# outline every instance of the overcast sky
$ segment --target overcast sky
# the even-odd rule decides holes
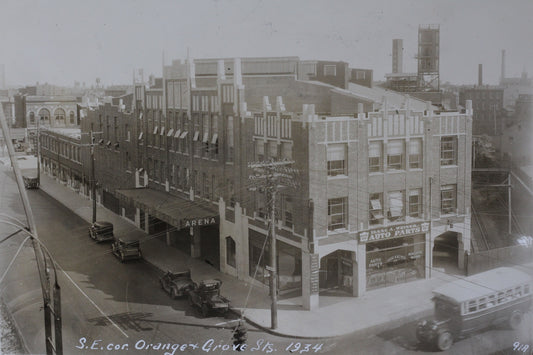
[[[75,80],[92,85],[98,76],[104,85],[131,83],[133,68],[143,68],[145,73],[161,76],[162,51],[167,64],[173,59],[185,59],[188,46],[192,58],[267,56],[298,56],[303,59],[343,60],[353,67],[374,69],[374,80],[383,80],[385,73],[391,72],[392,38],[404,39],[404,72],[416,72],[417,33],[419,24],[439,24],[441,47],[441,82],[477,84],[478,63],[484,64],[484,83],[495,84],[499,81],[502,49],[506,49],[506,76],[519,76],[524,67],[533,73],[533,0],[370,0],[332,0],[326,1],[304,0],[213,0],[209,1],[159,0],[96,0],[86,1],[58,0],[40,1],[0,0],[0,63],[5,64],[7,85],[33,85],[37,82],[72,86]]]

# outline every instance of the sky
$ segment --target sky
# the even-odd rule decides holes
[[[5,64],[6,85],[33,85],[37,82],[70,86],[76,81],[92,85],[98,77],[104,85],[131,84],[133,69],[143,68],[145,74],[162,75],[162,61],[168,64],[172,59],[186,59],[188,47],[191,58],[279,56],[297,56],[304,60],[310,59],[344,61],[354,68],[374,69],[374,80],[384,80],[384,75],[392,71],[392,39],[401,38],[404,44],[404,72],[416,72],[416,61],[418,25],[440,24],[440,83],[477,84],[478,64],[483,64],[483,78],[485,84],[497,84],[500,78],[501,50],[506,49],[506,77],[519,77],[524,68],[533,73],[533,26],[529,23],[533,15],[533,0],[328,0],[192,0],[96,0],[86,1],[64,0],[33,1],[25,0],[0,0],[0,64]]]

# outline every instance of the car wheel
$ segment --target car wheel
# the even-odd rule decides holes
[[[188,299],[189,305],[194,306],[193,298],[192,295],[189,294]]]
[[[178,293],[176,289],[174,288],[172,288],[171,293],[172,298],[175,299],[178,297]]]
[[[208,316],[209,310],[206,304],[203,304],[201,308],[202,314],[203,317],[207,317]]]
[[[516,330],[520,325],[522,321],[522,314],[518,311],[514,311],[511,315],[508,321],[508,324],[511,329]]]
[[[445,331],[440,334],[439,335],[437,341],[437,346],[439,350],[443,351],[447,350],[452,346],[453,342],[453,338],[452,334],[448,331]]]
[[[121,262],[124,262],[125,261],[124,254],[121,252],[120,254]]]

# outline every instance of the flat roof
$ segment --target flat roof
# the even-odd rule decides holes
[[[432,292],[436,295],[442,295],[459,303],[495,292],[508,289],[524,283],[531,283],[532,279],[529,275],[521,271],[508,267],[502,267],[480,273],[454,281],[439,287]]]

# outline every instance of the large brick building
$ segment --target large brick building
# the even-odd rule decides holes
[[[177,61],[163,68],[163,78],[150,87],[136,82],[132,107],[105,105],[89,113],[82,123],[82,140],[89,142],[91,130],[97,144],[95,151],[99,194],[104,204],[131,220],[149,233],[227,273],[259,285],[267,285],[265,255],[269,254],[265,195],[251,189],[249,162],[269,159],[294,161],[293,167],[299,171],[300,187],[279,191],[276,226],[279,285],[282,293],[294,291],[302,295],[302,305],[308,309],[316,308],[321,290],[332,289],[341,294],[361,296],[369,289],[430,277],[432,268],[450,266],[440,260],[450,258],[455,267],[462,267],[463,256],[470,248],[470,171],[472,110],[468,102],[466,114],[437,112],[430,104],[382,89],[373,89],[346,81],[344,70],[342,79],[345,88],[299,76],[299,60],[294,57],[215,60],[197,60],[184,63]]]

